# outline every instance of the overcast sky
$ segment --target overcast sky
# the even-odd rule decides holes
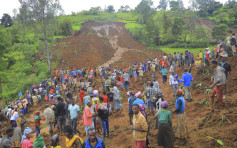
[[[119,9],[121,5],[129,5],[132,9],[136,7],[141,1],[142,0],[60,0],[60,2],[62,6],[65,13],[66,14],[71,14],[71,12],[78,12],[84,10],[88,10],[92,7],[100,6],[103,10],[106,6],[110,5],[113,5],[117,11]],[[0,17],[4,14],[2,13],[7,13],[11,15],[13,15],[13,10],[14,8],[18,9],[20,5],[19,1],[17,0],[0,0]],[[186,7],[189,5],[189,0],[183,0],[185,8]],[[152,5],[157,6],[159,2],[159,1],[160,0],[153,0],[154,4]],[[216,0],[224,3],[228,0]]]

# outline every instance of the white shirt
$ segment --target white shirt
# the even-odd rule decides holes
[[[170,75],[169,80],[170,85],[177,85],[178,83],[178,82],[174,76],[172,75]]]

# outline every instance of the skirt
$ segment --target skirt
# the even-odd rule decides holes
[[[180,114],[178,114],[177,121],[178,122],[177,125],[177,133],[176,137],[179,138],[184,138],[184,139],[188,137],[187,130],[186,115],[185,111],[184,113]]]
[[[167,146],[172,146],[174,145],[175,137],[172,127],[167,123],[161,123],[163,124],[159,124],[158,137],[157,135],[158,139],[158,145],[160,146],[169,147]]]

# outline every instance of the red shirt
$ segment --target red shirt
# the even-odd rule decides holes
[[[163,60],[161,59],[159,59],[159,64],[162,65]]]
[[[106,103],[108,102],[108,96],[107,95],[103,95],[103,102]]]
[[[80,98],[81,98],[82,100],[85,95],[85,91],[81,90],[79,93]]]
[[[124,83],[122,82],[124,82],[123,77],[120,77],[120,82]]]
[[[53,95],[54,93],[54,89],[51,89],[50,91]]]

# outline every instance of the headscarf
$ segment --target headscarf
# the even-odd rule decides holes
[[[181,89],[178,89],[177,91],[179,95],[182,95],[183,94]]]
[[[161,104],[161,108],[167,108],[168,106],[168,102],[167,101],[163,101]]]
[[[87,99],[85,101],[85,105],[87,105],[90,101],[91,100]]]
[[[34,131],[30,128],[28,127],[26,127],[23,134],[22,138],[21,143],[23,143],[23,140],[26,139],[28,138],[26,136]]]
[[[45,146],[45,145],[44,141],[43,136],[38,136],[35,142],[34,141],[33,147],[38,148],[44,148]]]

